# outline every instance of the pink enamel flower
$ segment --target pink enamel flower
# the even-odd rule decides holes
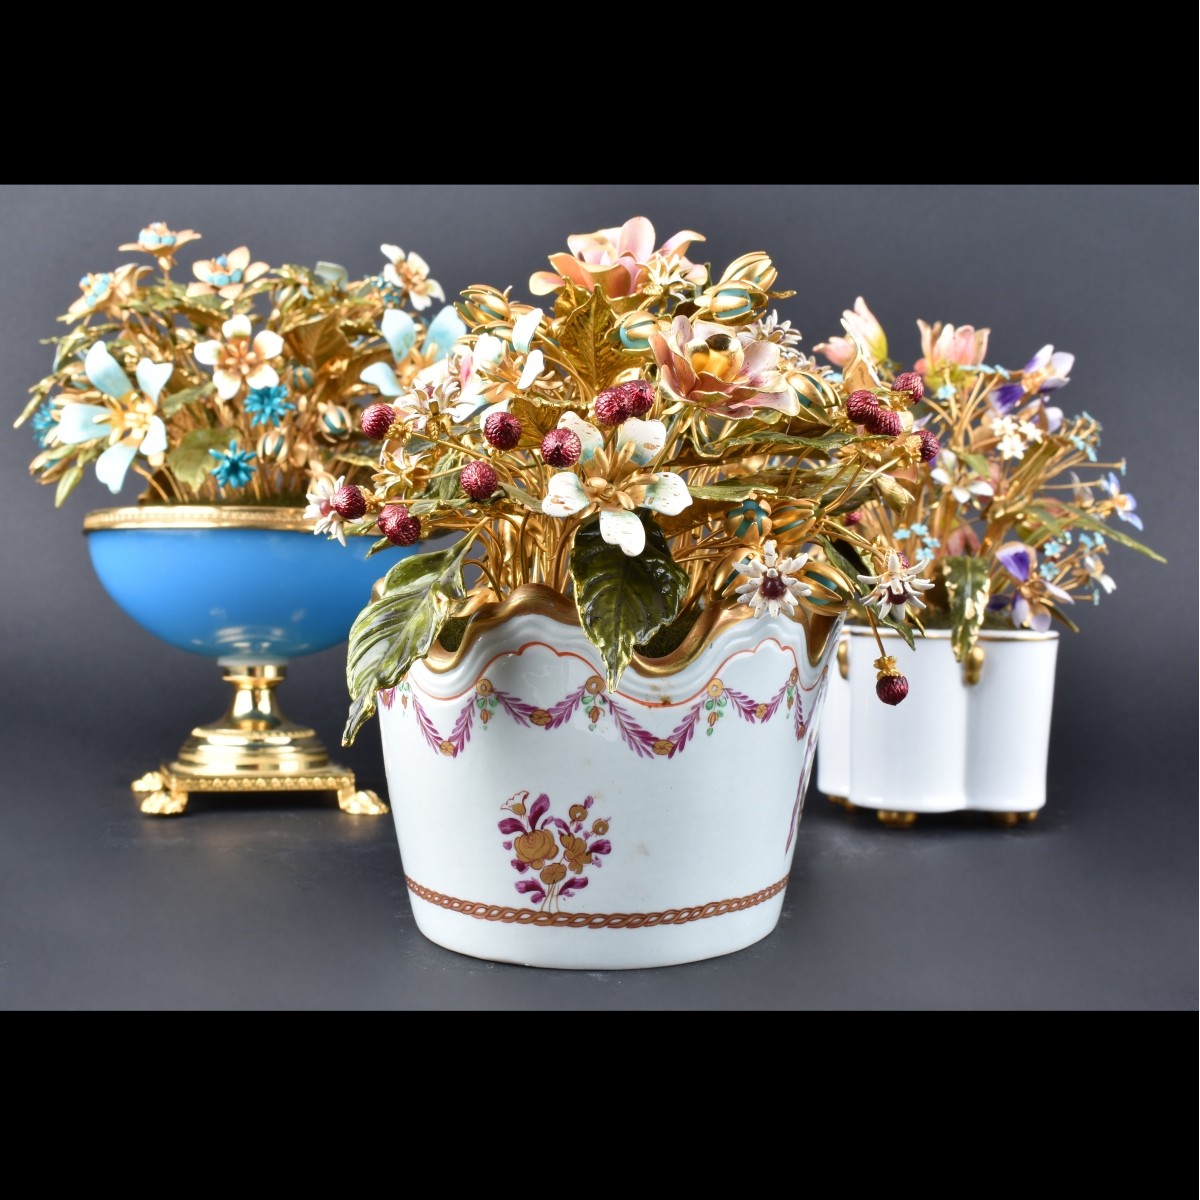
[[[219,398],[228,401],[238,394],[244,384],[251,389],[276,387],[280,378],[269,361],[282,353],[284,343],[279,334],[269,330],[260,331],[251,341],[252,328],[250,318],[243,314],[226,320],[221,327],[222,337],[198,343],[194,352],[197,361],[214,368],[213,378]]]
[[[947,367],[976,366],[982,364],[986,356],[990,329],[977,329],[971,325],[958,326],[943,325],[939,322],[931,326],[923,320],[918,320],[923,356],[915,365],[915,370],[923,375],[929,375]]]
[[[672,396],[683,402],[702,406],[714,414],[737,418],[749,416],[755,408],[772,408],[794,416],[799,410],[797,398],[778,367],[780,345],[760,337],[750,328],[735,332],[722,325],[677,316],[666,333],[656,329],[648,338],[659,367],[661,380]]]
[[[669,238],[656,252],[654,227],[646,217],[633,217],[620,228],[602,229],[590,234],[572,234],[567,239],[570,252],[551,255],[549,260],[554,270],[537,272],[531,276],[529,286],[534,295],[548,295],[570,282],[590,292],[599,287],[609,297],[633,296],[646,283],[662,288],[680,282],[701,283],[706,275],[704,268],[688,261],[684,254],[691,243],[705,240],[700,234],[685,230]]]
[[[814,353],[821,353],[837,367],[843,367],[853,360],[855,352],[855,338],[860,343],[864,351],[877,363],[887,360],[887,339],[881,325],[867,306],[863,297],[859,296],[855,301],[853,310],[843,310],[842,323],[849,337],[831,336],[828,341],[814,346]]]

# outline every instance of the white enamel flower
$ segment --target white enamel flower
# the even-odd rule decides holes
[[[1022,459],[1027,448],[1027,438],[1024,429],[1035,428],[1026,421],[1019,421],[1010,415],[992,418],[991,425],[992,433],[999,439],[998,447],[1002,460]]]
[[[344,475],[335,479],[327,475],[314,476],[313,490],[307,493],[306,497],[309,503],[303,514],[306,519],[317,518],[313,534],[325,534],[331,539],[336,539],[345,547],[344,519],[332,506],[332,499],[345,483]]]
[[[869,605],[874,604],[881,616],[891,615],[897,621],[904,620],[906,604],[922,610],[925,606],[918,593],[930,590],[934,582],[918,578],[929,566],[931,559],[920,559],[914,567],[905,567],[899,553],[892,549],[888,555],[886,569],[878,575],[857,575],[859,582],[872,585],[872,591],[864,600]]]
[[[993,497],[994,490],[991,484],[977,475],[966,463],[961,462],[956,454],[948,449],[943,449],[939,453],[936,467],[931,472],[931,478],[943,486],[949,488],[955,499],[961,504],[973,503],[978,505],[981,497]]]
[[[769,540],[762,545],[761,559],[748,559],[736,565],[736,570],[748,579],[735,590],[739,600],[753,609],[757,619],[767,613],[776,617],[782,609],[790,616],[794,613],[797,598],[812,595],[812,588],[798,579],[795,574],[808,563],[808,554],[802,554],[792,557],[778,558],[775,540]]]
[[[384,279],[394,287],[404,290],[413,308],[419,311],[429,307],[433,299],[444,301],[445,297],[443,289],[437,281],[429,278],[429,265],[416,251],[406,254],[398,245],[384,244],[379,248],[388,261],[382,271]]]
[[[213,380],[221,400],[229,400],[238,394],[244,384],[251,389],[276,387],[280,378],[269,361],[282,353],[284,344],[279,334],[269,330],[260,331],[251,341],[252,327],[250,318],[242,313],[224,322],[221,329],[222,337],[197,343],[194,352],[197,361],[214,368]]]
[[[532,309],[514,322],[510,341],[494,334],[480,335],[469,353],[460,360],[459,384],[463,404],[472,406],[472,412],[485,402],[494,405],[508,401],[531,388],[545,369],[544,353],[540,348],[530,348],[544,314],[541,309]]]
[[[569,412],[558,423],[579,435],[582,448],[578,471],[562,471],[550,478],[542,505],[544,514],[561,518],[598,511],[601,536],[607,543],[619,545],[625,554],[637,557],[645,547],[645,529],[635,510],[642,507],[666,515],[676,515],[693,502],[684,479],[674,472],[650,472],[639,469],[651,461],[665,443],[666,431],[662,422],[627,419],[618,429],[615,451],[605,451],[602,432]]]
[[[113,407],[71,403],[63,407],[55,433],[62,444],[76,444],[107,436],[111,443],[96,461],[96,475],[114,494],[120,491],[129,467],[139,452],[157,466],[168,447],[165,424],[157,414],[158,397],[174,369],[172,363],[155,363],[147,358],[140,359],[136,368],[136,388],[103,343],[98,341],[89,350],[84,363],[85,374],[94,387],[117,403]]]
[[[1096,555],[1085,555],[1082,560],[1082,566],[1092,581],[1103,589],[1106,594],[1110,593],[1116,589],[1115,581],[1105,572],[1103,559]]]

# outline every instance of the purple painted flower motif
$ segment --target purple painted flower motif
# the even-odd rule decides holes
[[[1107,479],[1102,485],[1108,493],[1115,513],[1119,519],[1131,524],[1140,531],[1144,528],[1141,518],[1136,514],[1137,502],[1134,496],[1129,493],[1122,492],[1120,484],[1115,474],[1110,472]]]

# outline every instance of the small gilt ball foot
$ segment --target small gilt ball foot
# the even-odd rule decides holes
[[[829,795],[828,798],[831,803],[840,807],[849,812],[853,812],[857,811],[857,806],[847,798],[839,796]]]
[[[1014,827],[1020,823],[1030,823],[1036,820],[1039,813],[1035,810],[1027,812],[998,812],[991,814],[993,820],[996,824],[1009,828]]]
[[[388,805],[382,801],[374,791],[366,789],[359,790],[343,789],[338,792],[338,804],[342,811],[352,815],[364,815],[377,816],[386,814],[390,811]]]
[[[876,814],[878,821],[886,827],[896,829],[909,829],[916,823],[917,817],[916,812],[909,812],[890,810],[878,810]]]

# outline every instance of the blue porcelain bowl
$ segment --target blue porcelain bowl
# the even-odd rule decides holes
[[[251,660],[286,659],[327,649],[344,641],[358,612],[369,601],[373,584],[396,561],[393,553],[367,559],[372,537],[352,537],[347,547],[314,535],[298,509],[165,506],[101,510],[88,515],[84,525],[92,562],[102,584],[121,609],[149,631],[175,647],[205,656]]]

